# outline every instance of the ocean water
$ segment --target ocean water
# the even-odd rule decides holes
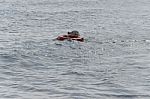
[[[0,75],[0,99],[150,99],[150,0],[0,0]],[[73,30],[77,30],[80,32],[81,36],[85,38],[85,42],[69,41],[64,41],[64,42],[53,40],[59,35],[63,34]]]

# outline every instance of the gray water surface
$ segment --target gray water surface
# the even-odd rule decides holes
[[[150,99],[150,0],[0,0],[0,75],[0,99]],[[73,30],[79,30],[81,35],[85,38],[85,42],[69,41],[60,42],[52,40],[60,35]]]

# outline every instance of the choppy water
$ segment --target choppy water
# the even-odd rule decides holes
[[[150,99],[150,0],[0,0],[0,75],[0,99]],[[66,42],[53,41],[53,39],[59,35],[72,30],[77,30],[86,38],[85,42],[72,42],[64,41]]]

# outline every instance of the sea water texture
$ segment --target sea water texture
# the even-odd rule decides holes
[[[0,0],[0,99],[150,99],[150,0]],[[81,36],[85,38],[85,42],[69,41],[64,41],[64,42],[53,40],[54,38],[73,30],[78,30]]]

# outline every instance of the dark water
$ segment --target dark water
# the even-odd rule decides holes
[[[0,99],[150,99],[150,0],[0,0],[0,75]],[[72,30],[80,30],[81,35],[85,37],[85,42],[80,42],[72,41],[74,42],[64,41],[66,42],[53,41],[53,39],[59,35]]]

